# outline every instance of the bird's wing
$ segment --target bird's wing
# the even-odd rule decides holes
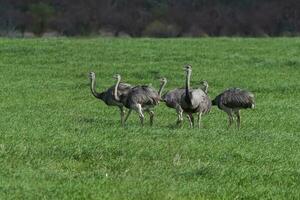
[[[205,92],[201,89],[194,89],[193,91],[192,89],[191,96],[192,97],[191,99],[192,107],[200,112],[204,113],[208,113],[210,111],[211,107],[211,101]]]
[[[159,95],[158,94],[153,88],[146,86],[137,86],[133,88],[132,89],[129,95],[130,95],[129,101],[131,101],[128,103],[133,104],[138,103],[144,105],[155,105],[159,103],[160,99]]]
[[[129,84],[125,83],[120,83],[118,87],[118,96],[127,95],[132,88],[133,87]],[[107,89],[107,92],[112,95],[114,95],[115,85],[111,86],[111,87]]]
[[[154,88],[150,87],[145,87],[143,88],[145,92],[145,97],[149,99],[148,100],[146,104],[147,105],[154,105],[158,104],[161,99],[158,93]]]
[[[164,95],[163,94],[163,99],[165,103],[166,101],[167,106],[175,107],[176,105],[180,103],[182,96],[183,95],[185,90],[183,89],[176,89],[172,90],[168,92]]]
[[[254,95],[251,93],[247,91],[239,89],[240,88],[234,88],[226,91],[221,96],[221,101],[224,106],[231,108],[238,108],[236,107],[245,108],[251,108],[254,103]]]

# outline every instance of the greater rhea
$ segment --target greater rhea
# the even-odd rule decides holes
[[[114,92],[116,87],[118,87],[118,96],[122,96],[121,97],[128,95],[128,94],[132,88],[132,87],[130,84],[117,82],[117,84],[112,86],[105,91],[98,93],[96,90],[96,75],[94,72],[90,72],[89,74],[90,82],[90,86],[92,94],[98,99],[102,100],[106,105],[111,106],[115,106],[119,107],[120,111],[121,119],[121,124],[124,124],[124,120],[125,112],[123,102],[115,98],[115,96]]]
[[[188,115],[190,122],[190,126],[192,127],[194,126],[194,122],[193,113],[197,113],[198,119],[198,128],[200,128],[200,126],[202,114],[205,114],[209,112],[211,108],[211,102],[209,98],[205,92],[201,89],[191,89],[190,86],[190,79],[192,71],[192,67],[189,65],[185,65],[184,69],[186,73],[186,81],[185,92],[182,96],[180,102],[180,106],[178,109],[181,116],[181,122],[182,120],[182,113],[183,111],[188,114]]]
[[[232,124],[234,120],[233,115],[234,114],[235,114],[237,118],[237,124],[238,130],[240,127],[241,119],[240,114],[240,110],[249,108],[252,109],[255,107],[255,103],[254,96],[251,92],[237,88],[231,88],[226,90],[217,96],[215,98],[212,102],[212,105],[217,105],[219,109],[220,109],[226,112],[228,116],[229,122],[228,129]]]
[[[190,86],[190,80],[192,69],[191,65],[187,65],[183,68],[186,73],[185,89],[176,89],[172,91],[164,96],[164,100],[166,103],[168,107],[175,108],[178,116],[177,124],[182,126],[183,116],[183,112],[187,113],[191,129],[194,125],[194,120],[193,113],[197,113],[198,118],[197,123],[198,121],[198,128],[200,128],[201,119],[202,115],[207,113],[210,111],[211,107],[211,102],[209,98],[206,93],[207,92],[207,88],[206,87],[206,92],[199,88],[197,89],[191,89]]]
[[[153,88],[150,86],[136,86],[131,89],[128,95],[123,98],[119,99],[122,101],[123,105],[129,109],[129,111],[125,119],[125,122],[133,109],[134,110],[139,114],[140,121],[143,126],[144,122],[144,116],[143,112],[145,111],[149,113],[150,117],[150,124],[152,127],[154,118],[154,113],[151,109],[158,105],[160,100],[161,100],[161,96],[163,89],[167,82],[166,78],[162,78],[160,88],[158,92]],[[118,96],[118,87],[115,87],[116,90],[114,94]],[[118,97],[116,96],[115,98],[120,98]],[[120,75],[119,78],[121,79]]]
[[[182,120],[182,108],[180,108],[181,99],[184,94],[186,90],[185,88],[176,88],[164,94],[162,98],[164,102],[165,102],[167,107],[171,108],[176,109],[178,118],[177,120],[177,124],[180,124]],[[201,89],[207,94],[208,90],[208,85],[207,81],[202,81],[200,82],[201,86],[200,85]],[[187,115],[191,126],[193,126],[192,121],[190,120],[194,119],[190,117],[193,115]]]

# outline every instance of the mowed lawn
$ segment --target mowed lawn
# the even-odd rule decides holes
[[[1,39],[0,40],[0,199],[300,199],[300,38],[266,38],[262,39],[224,38],[182,39],[117,39],[107,38],[81,39],[77,38],[45,39]],[[146,125],[141,128],[137,114],[133,112],[125,128],[120,126],[119,110],[115,107],[109,107],[92,96],[89,88],[88,72],[94,71],[96,75],[98,92],[114,84],[113,74],[118,73],[122,75],[123,80],[134,85],[141,84],[152,84],[154,88],[159,88],[159,78],[163,76],[168,79],[166,90],[184,86],[184,76],[183,65],[189,63],[193,68],[191,85],[198,88],[200,80],[207,80],[210,86],[208,95],[213,98],[225,89],[231,87],[246,88],[256,95],[256,109],[241,111],[242,126],[239,131],[234,127],[227,129],[227,115],[215,107],[203,119],[201,129],[189,129],[186,117],[182,128],[176,128],[176,112],[162,104],[155,108],[156,117],[153,128],[149,126],[149,117],[146,113]]]

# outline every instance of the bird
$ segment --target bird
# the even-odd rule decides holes
[[[200,83],[202,87],[201,89],[206,93],[204,94],[208,94],[208,88],[209,86],[207,81],[205,80],[201,81]]]
[[[165,103],[167,107],[172,108],[177,110],[178,119],[177,120],[177,124],[180,124],[181,122],[181,116],[180,112],[183,110],[178,107],[180,107],[180,103],[182,95],[185,93],[185,88],[176,88],[172,90],[165,93],[162,97],[162,99]],[[208,90],[208,85],[207,81],[202,81],[200,82],[202,90],[207,94]],[[190,121],[190,117],[188,114],[188,118]],[[192,123],[191,120],[190,123]]]
[[[233,114],[235,114],[237,118],[237,126],[239,130],[241,121],[240,112],[241,109],[248,109],[246,108],[254,109],[255,107],[255,101],[254,94],[246,90],[245,90],[238,88],[230,88],[228,89],[227,89],[217,96],[212,101],[212,105],[214,106],[218,106],[219,109],[222,110],[227,113],[229,121],[228,129],[231,126],[234,120],[233,118]]]
[[[129,109],[129,111],[125,119],[125,123],[126,122],[132,110],[135,110],[139,115],[140,120],[142,127],[144,124],[144,116],[143,111],[145,111],[149,113],[150,117],[150,124],[152,127],[154,118],[154,113],[151,109],[158,105],[161,100],[161,96],[163,89],[167,83],[167,79],[162,77],[159,91],[157,92],[153,87],[145,85],[140,86],[136,86],[131,89],[128,95],[123,98],[121,96],[120,99],[125,107]],[[118,94],[117,90],[120,88],[116,86],[115,89],[115,94],[118,95]]]
[[[190,86],[190,79],[192,71],[192,69],[191,65],[187,65],[184,67],[184,71],[186,72],[185,91],[180,100],[180,107],[177,108],[180,115],[180,120],[182,123],[182,113],[184,112],[188,114],[188,116],[190,123],[190,127],[194,127],[194,122],[193,113],[197,113],[198,118],[197,123],[198,121],[198,128],[200,128],[201,118],[203,114],[206,114],[210,112],[211,106],[211,101],[205,92],[201,89],[191,89]]]
[[[204,87],[203,89],[197,88],[199,89],[190,89],[190,79],[192,68],[190,65],[185,65],[184,69],[186,73],[186,84],[185,88],[177,88],[168,92],[163,96],[163,100],[167,106],[171,108],[176,109],[177,115],[178,116],[177,123],[178,125],[182,125],[183,117],[183,112],[187,114],[190,123],[190,127],[194,127],[194,122],[193,113],[197,113],[198,117],[198,126],[200,129],[201,118],[202,114],[205,114],[209,112],[211,108],[211,101],[207,95],[208,85],[207,81],[203,81],[201,82]]]
[[[123,83],[117,82],[118,83],[114,85],[107,89],[107,90],[100,93],[99,94],[96,90],[96,75],[94,72],[90,72],[89,74],[90,84],[90,88],[93,95],[95,97],[98,99],[102,100],[106,105],[111,106],[115,106],[119,107],[120,111],[121,121],[122,126],[124,124],[124,120],[125,112],[124,106],[121,101],[115,98],[114,92],[116,87],[118,87],[118,96],[122,96],[121,97],[128,95],[129,91],[133,88],[132,87],[131,85],[127,83]]]

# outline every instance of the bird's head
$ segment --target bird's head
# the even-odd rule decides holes
[[[204,80],[200,82],[201,85],[205,87],[208,87],[208,82],[205,80]]]
[[[167,83],[167,79],[165,77],[161,77],[163,78],[160,78],[160,83],[163,83],[161,84],[166,83]]]
[[[185,73],[186,71],[187,73],[192,71],[192,66],[188,64],[186,65],[185,65],[183,69],[184,69]]]
[[[92,79],[90,80],[95,79],[95,75],[96,76],[94,72],[89,72],[89,76],[88,74],[89,79]]]
[[[116,74],[112,77],[115,79],[118,80],[122,79],[121,78],[120,74]]]

